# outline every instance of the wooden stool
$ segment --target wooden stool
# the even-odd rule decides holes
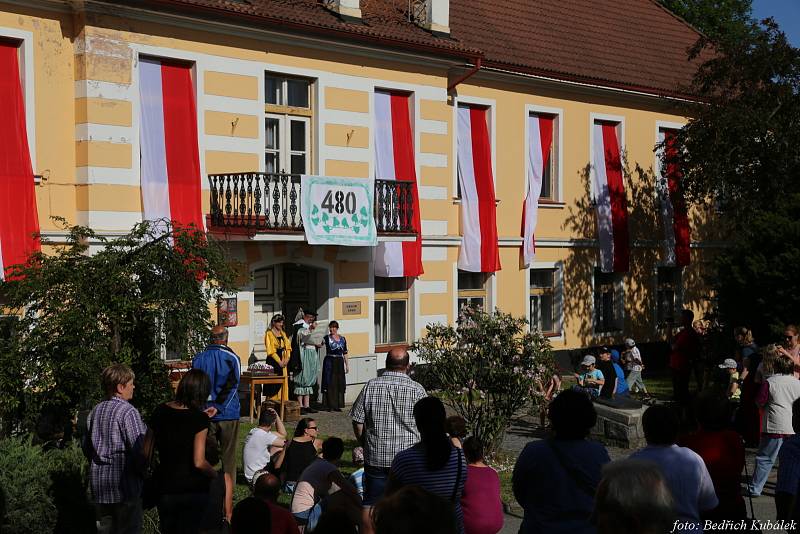
[[[290,400],[286,402],[285,409],[285,422],[298,422],[301,418],[299,401]]]

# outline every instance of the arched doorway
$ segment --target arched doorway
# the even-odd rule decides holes
[[[277,314],[285,315],[286,329],[290,329],[300,308],[306,310],[310,309],[318,312],[320,322],[327,322],[329,290],[328,271],[319,267],[287,262],[264,267],[253,271],[254,310],[253,317],[253,352],[258,359],[264,351],[263,338],[273,316]]]

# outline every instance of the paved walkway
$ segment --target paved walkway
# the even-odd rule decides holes
[[[512,456],[517,456],[529,441],[542,439],[543,435],[536,418],[528,415],[522,415],[513,421],[512,425],[507,432],[502,445],[502,450]],[[337,436],[346,439],[353,439],[352,425],[346,409],[342,412],[321,412],[313,415],[319,425],[321,432],[326,435]],[[775,521],[776,513],[773,496],[774,492],[776,471],[774,468],[762,496],[753,500],[753,506],[756,518],[763,520],[770,519]],[[503,534],[517,534],[523,514],[515,501],[507,509]],[[633,451],[616,447],[607,447],[611,459],[616,460],[625,458]],[[755,453],[755,449],[748,449],[746,458],[748,473],[752,473]],[[748,513],[751,508],[748,501]]]

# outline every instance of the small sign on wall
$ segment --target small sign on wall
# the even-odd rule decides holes
[[[342,303],[342,315],[346,316],[361,315],[362,312],[361,301],[346,301]]]
[[[231,298],[221,298],[218,300],[217,311],[218,315],[217,324],[227,327],[233,327],[238,325],[237,300],[236,296]]]

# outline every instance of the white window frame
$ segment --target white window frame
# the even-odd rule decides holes
[[[526,277],[524,282],[525,286],[526,304],[526,317],[531,330],[533,326],[533,319],[530,314],[530,272],[533,270],[554,270],[553,304],[554,312],[553,324],[554,322],[554,333],[545,335],[551,340],[563,340],[564,336],[564,267],[562,260],[555,262],[534,262],[529,268],[525,270]]]
[[[264,76],[264,105],[271,105],[285,107],[291,107],[299,109],[306,109],[313,112],[313,97],[312,99],[314,80],[305,77],[292,75],[281,72],[269,71],[265,71]],[[294,106],[288,103],[288,79],[297,80],[301,80],[308,83],[308,93],[307,97],[308,101],[308,107]],[[281,81],[281,92],[284,102],[280,103],[270,103],[266,102],[266,78],[275,78]]]
[[[264,119],[265,140],[264,153],[264,163],[266,172],[266,154],[277,152],[281,165],[274,171],[277,173],[284,171],[291,174],[291,155],[297,155],[304,154],[306,163],[304,172],[298,174],[306,174],[310,173],[311,165],[311,158],[310,149],[311,137],[310,133],[311,125],[311,117],[282,113],[264,112]],[[291,131],[290,126],[292,121],[305,123],[305,151],[297,151],[291,149]],[[278,120],[279,149],[275,150],[266,148],[266,119],[273,119]]]
[[[406,280],[407,289],[399,291],[390,291],[384,292],[378,291],[374,291],[374,297],[372,310],[374,318],[372,328],[375,341],[374,345],[381,347],[402,344],[407,345],[411,344],[412,333],[410,321],[412,316],[411,303],[412,305],[411,289],[410,285],[414,280]],[[401,341],[391,341],[380,343],[378,341],[378,331],[375,327],[375,322],[377,322],[377,311],[378,303],[383,302],[387,302],[386,328],[388,338],[391,331],[391,310],[392,302],[398,302],[400,301],[405,302],[405,340]],[[376,284],[373,281],[373,289]]]
[[[617,122],[618,139],[621,157],[626,154],[625,127],[625,117],[620,115],[614,115],[598,113],[590,113],[589,124],[589,153],[590,171],[589,182],[590,198],[594,204],[596,196],[594,185],[596,169],[594,163],[594,154],[595,142],[594,127],[597,121],[608,122]],[[624,182],[624,163],[623,161],[623,184]]]
[[[37,174],[38,165],[36,147],[36,134],[35,93],[34,56],[33,33],[8,27],[0,27],[0,37],[12,41],[19,42],[19,51],[18,55],[19,65],[19,77],[23,95],[23,103],[25,110],[26,130],[30,156],[34,174]]]
[[[535,114],[542,114],[551,115],[556,117],[556,131],[553,140],[554,144],[553,149],[555,155],[552,159],[556,167],[555,177],[551,178],[556,181],[552,196],[548,198],[546,203],[540,205],[539,208],[560,208],[564,207],[563,178],[563,138],[564,112],[562,108],[551,107],[529,104],[525,106],[524,126],[525,152],[524,156],[525,166],[525,173],[523,177],[523,191],[527,193],[528,176],[530,171],[530,164],[528,153],[530,142],[530,134],[528,126],[528,119]]]
[[[659,322],[659,308],[658,295],[659,289],[658,270],[661,268],[667,268],[674,269],[677,274],[674,294],[675,320],[680,321],[680,312],[683,307],[684,299],[683,283],[684,271],[682,267],[668,265],[661,263],[653,267],[653,292],[654,299],[653,318],[654,332],[659,333],[666,330],[666,323]]]
[[[457,318],[461,310],[458,302],[461,298],[483,298],[483,304],[482,311],[491,312],[494,308],[494,302],[492,298],[493,291],[496,282],[496,278],[493,273],[475,273],[485,277],[482,289],[466,289],[463,291],[482,292],[482,294],[469,295],[461,297],[460,293],[461,289],[458,283],[458,270],[457,263],[454,267],[454,285],[456,289],[454,306],[455,312],[454,317]]]
[[[468,106],[475,106],[487,108],[487,115],[490,141],[491,145],[491,163],[493,179],[493,186],[495,194],[496,202],[500,202],[497,196],[497,191],[496,148],[496,100],[469,96],[457,96],[453,98],[453,130],[454,132],[452,144],[453,163],[452,178],[453,204],[460,204],[461,198],[458,194],[458,111],[459,105]]]
[[[621,273],[603,273],[618,277],[614,282],[615,297],[617,293],[621,296],[618,302],[615,298],[615,313],[619,313],[619,329],[604,331],[596,329],[596,315],[595,297],[596,291],[595,276],[596,272],[601,270],[600,264],[594,264],[591,274],[591,285],[592,289],[591,298],[591,317],[592,331],[594,336],[607,336],[622,333],[625,329],[625,324],[626,320],[625,311],[626,296],[625,292],[624,275]]]

